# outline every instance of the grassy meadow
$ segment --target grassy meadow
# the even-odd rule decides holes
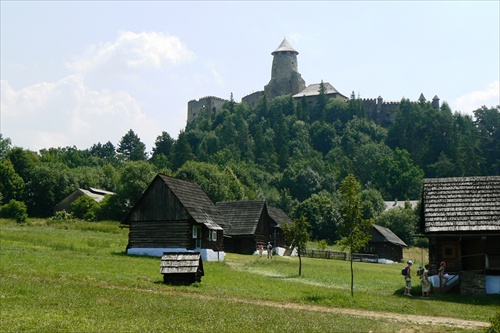
[[[163,278],[159,271],[160,259],[125,255],[128,229],[120,229],[117,222],[101,222],[30,220],[22,225],[10,220],[0,219],[0,332],[244,332],[264,330],[274,332],[458,332],[471,330],[454,327],[404,322],[406,314],[444,317],[487,322],[499,310],[500,296],[492,296],[436,295],[429,299],[403,297],[404,280],[400,273],[403,264],[386,265],[367,263],[354,263],[355,285],[354,298],[350,294],[350,262],[303,258],[303,276],[298,276],[298,258],[275,257],[271,260],[264,257],[228,254],[223,262],[204,262],[205,275],[201,282],[188,286],[172,286],[163,284]],[[395,313],[402,321],[348,314],[334,310],[341,308]],[[421,250],[417,249],[404,255],[419,263]],[[420,294],[419,284],[415,278],[414,296]]]

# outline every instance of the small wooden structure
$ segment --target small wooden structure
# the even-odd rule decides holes
[[[248,254],[253,254],[256,250],[258,245],[265,245],[272,240],[273,230],[271,220],[268,213],[267,206],[265,201],[230,201],[226,202],[217,202],[217,207],[228,223],[228,227],[224,231],[224,246],[226,251],[235,253]]]
[[[500,237],[500,176],[488,177],[467,177],[424,179],[420,221],[420,232],[429,239],[429,262],[431,266],[431,274],[436,274],[441,261],[447,262],[446,271],[450,274],[460,275],[460,291],[469,293],[500,293]],[[492,287],[490,292],[489,288],[490,282]]]
[[[388,228],[377,225],[373,225],[373,227],[370,231],[371,235],[371,238],[366,247],[360,252],[364,254],[372,254],[377,255],[378,258],[383,259],[388,259],[395,262],[400,262],[403,258],[403,248],[408,245],[403,241],[395,234]]]
[[[164,283],[177,284],[190,284],[196,282],[201,282],[201,277],[204,276],[204,272],[203,265],[200,253],[176,252],[165,252],[161,259],[160,273],[163,274]]]

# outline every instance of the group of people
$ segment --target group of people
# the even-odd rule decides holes
[[[425,266],[419,265],[416,275],[421,279],[422,287],[422,297],[429,297],[430,295],[431,283],[429,279],[429,273],[430,265],[426,264]],[[406,267],[405,284],[405,291],[404,295],[412,297],[411,291],[412,287],[411,272],[411,267],[414,263],[410,260],[409,260]],[[440,283],[440,287],[446,285],[448,281],[448,277],[445,272],[446,262],[442,261],[440,264],[440,267],[438,273]]]
[[[269,241],[266,247],[267,249],[267,257],[270,259],[272,259],[272,252],[273,248],[271,243]],[[263,252],[263,248],[264,249],[262,244],[261,243],[258,247],[259,256],[262,257]]]

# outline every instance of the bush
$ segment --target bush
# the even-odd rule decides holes
[[[323,251],[326,250],[326,249],[328,245],[327,241],[323,239],[318,242],[318,249]]]
[[[87,195],[83,195],[78,198],[71,204],[71,208],[74,215],[77,218],[88,220],[95,220],[95,212],[98,208],[98,203],[94,199]]]
[[[27,210],[27,208],[24,202],[22,202],[12,199],[10,202],[4,205],[0,208],[0,216],[2,217],[15,219],[18,223],[22,223],[26,221],[28,217]]]
[[[64,220],[69,220],[74,219],[74,217],[72,213],[65,212],[67,211],[65,210],[60,210],[62,211],[57,211],[55,215],[50,219],[55,220],[59,220],[57,221]]]

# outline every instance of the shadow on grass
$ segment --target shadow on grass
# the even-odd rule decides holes
[[[126,251],[115,251],[111,253],[113,254],[111,255],[124,257],[135,258],[148,259],[160,262],[161,260],[161,258],[147,255],[135,255],[127,254]]]
[[[428,299],[430,301],[437,301],[455,303],[461,304],[480,305],[487,306],[500,304],[500,295],[494,294],[496,295],[487,294],[489,295],[474,295],[455,293],[446,293],[444,294],[436,293],[431,290],[430,297],[424,299]],[[421,287],[413,287],[411,290],[411,294],[415,297],[419,299],[423,299]],[[395,290],[393,295],[402,297],[406,297],[404,294],[404,287]]]

